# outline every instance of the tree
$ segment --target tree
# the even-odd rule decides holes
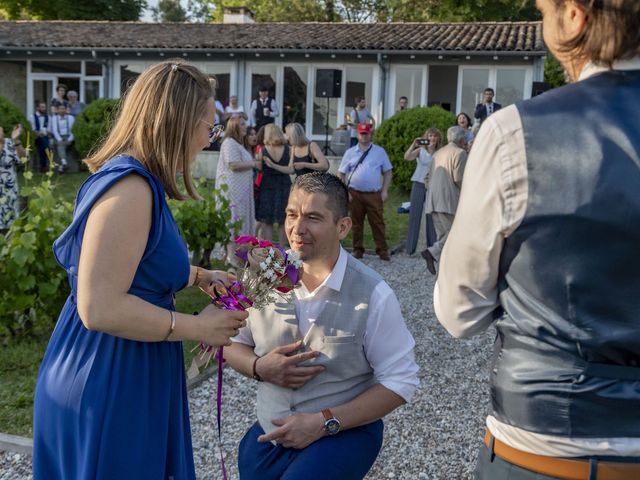
[[[0,10],[5,12],[8,19],[64,20],[107,20],[134,21],[139,19],[142,11],[146,6],[146,0],[94,0],[90,2],[77,2],[73,0],[0,0]]]
[[[565,85],[567,82],[567,76],[566,71],[557,59],[550,53],[548,53],[545,59],[544,72],[544,76],[545,82],[549,84],[553,88]]]
[[[317,0],[190,0],[188,9],[191,19],[198,21],[223,21],[224,7],[237,6],[246,6],[254,12],[258,22],[299,22],[332,21],[340,18],[327,11],[324,3]]]
[[[181,5],[179,0],[160,0],[157,7],[152,7],[151,10],[153,20],[157,22],[184,22],[188,20],[187,12]]]

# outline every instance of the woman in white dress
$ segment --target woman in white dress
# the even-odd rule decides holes
[[[242,219],[242,225],[238,235],[254,235],[255,225],[255,212],[253,192],[253,168],[260,168],[260,162],[256,161],[253,156],[244,146],[244,142],[247,131],[246,119],[240,117],[236,117],[229,120],[225,134],[225,138],[222,144],[216,174],[215,185],[217,190],[225,184],[228,188],[224,195],[229,199],[233,220]],[[234,259],[232,249],[228,247],[228,260]]]
[[[232,95],[229,100],[229,105],[225,109],[225,114],[227,118],[243,117],[246,121],[248,118],[244,110],[243,106],[238,104],[238,98],[236,95]]]

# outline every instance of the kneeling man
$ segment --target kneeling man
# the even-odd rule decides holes
[[[291,302],[279,302],[261,311],[252,310],[245,327],[225,351],[226,360],[237,371],[259,381],[257,404],[258,420],[245,435],[239,447],[239,468],[241,480],[301,480],[362,480],[374,462],[382,445],[383,429],[382,417],[411,399],[419,384],[413,351],[414,341],[403,320],[398,300],[391,289],[378,274],[342,249],[340,242],[350,232],[351,220],[348,216],[348,190],[338,178],[326,173],[313,173],[297,177],[292,187],[286,211],[285,229],[291,248],[299,253],[303,263],[302,286],[294,291]]]

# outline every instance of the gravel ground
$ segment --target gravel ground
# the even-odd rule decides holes
[[[396,292],[402,306],[405,320],[416,341],[415,355],[420,368],[421,387],[411,403],[400,408],[385,418],[385,437],[382,451],[366,479],[426,479],[461,480],[471,478],[482,435],[489,394],[487,385],[493,330],[469,340],[452,339],[434,318],[432,303],[433,278],[427,271],[423,260],[418,255],[410,256],[402,253],[393,256],[391,262],[381,262],[376,256],[365,255],[365,261],[382,275]],[[237,479],[236,452],[239,441],[246,430],[255,420],[255,382],[226,369],[223,399],[223,450],[230,479]],[[217,433],[215,421],[215,380],[210,379],[189,392],[194,452],[198,479],[222,479],[218,462]],[[0,451],[0,480],[30,479],[30,456]]]

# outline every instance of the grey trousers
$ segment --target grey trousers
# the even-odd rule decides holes
[[[410,197],[410,202],[409,221],[407,237],[405,245],[405,251],[410,255],[415,253],[419,237],[419,232],[420,226],[423,220],[423,212],[426,193],[426,189],[424,184],[420,182],[412,182],[412,187]],[[436,234],[431,215],[427,214],[425,219],[426,237],[427,246],[431,246],[436,240]]]
[[[474,480],[555,480],[555,477],[551,477],[534,472],[521,468],[506,461],[495,455],[483,444],[479,452],[477,464],[474,474]]]
[[[440,260],[441,253],[454,220],[454,215],[446,213],[432,212],[431,214],[437,237],[437,239],[433,245],[427,248],[436,261]]]

